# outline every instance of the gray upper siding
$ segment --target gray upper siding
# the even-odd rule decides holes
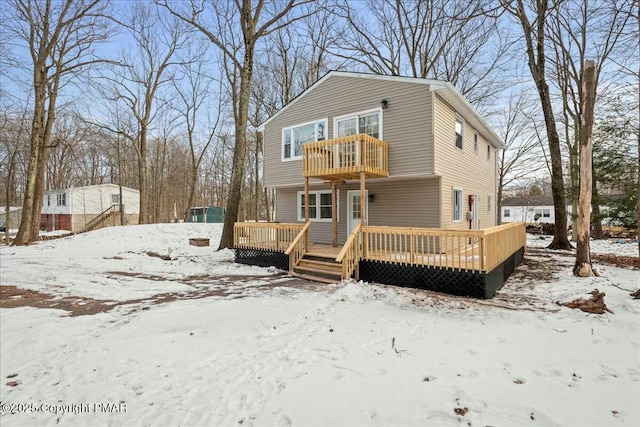
[[[267,188],[303,184],[302,160],[282,161],[282,128],[317,120],[327,119],[328,128],[327,137],[333,138],[334,118],[345,115],[378,108],[382,99],[388,100],[388,108],[382,111],[382,139],[389,144],[389,177],[397,177],[413,175],[428,175],[434,173],[433,126],[433,95],[428,84],[417,84],[405,81],[379,80],[336,75],[329,78],[296,100],[265,125],[264,134],[264,180]]]

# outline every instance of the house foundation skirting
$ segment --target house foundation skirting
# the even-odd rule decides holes
[[[522,262],[524,255],[524,248],[520,248],[506,260],[490,272],[477,272],[461,270],[412,265],[403,265],[378,261],[361,260],[359,264],[359,274],[361,280],[397,286],[422,289],[456,295],[487,299],[493,297],[516,267]]]
[[[284,252],[271,250],[259,249],[247,249],[237,248],[234,249],[235,255],[235,262],[239,263],[264,267],[275,267],[282,270],[289,271],[289,256],[284,254]]]

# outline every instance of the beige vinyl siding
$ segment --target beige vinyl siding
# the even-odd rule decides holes
[[[471,127],[468,122],[464,119],[463,146],[462,151],[455,146],[455,120],[458,115],[456,111],[439,96],[434,96],[435,107],[434,122],[435,156],[435,172],[442,177],[442,192],[441,196],[442,210],[442,228],[448,228],[469,229],[469,223],[466,219],[466,213],[469,209],[468,195],[477,195],[479,228],[485,228],[496,224],[496,165],[496,150],[491,146],[491,159],[487,161],[487,139],[478,131],[478,151],[474,151],[474,134],[477,130]],[[462,221],[458,222],[453,221],[452,206],[453,188],[462,188],[463,198]],[[487,212],[487,195],[492,195],[491,212]]]
[[[389,169],[390,177],[433,173],[433,151],[431,118],[432,114],[432,96],[428,85],[403,81],[375,80],[353,76],[331,76],[318,86],[302,96],[264,127],[264,178],[266,187],[273,187],[303,184],[302,160],[282,161],[282,128],[317,120],[328,119],[327,138],[333,138],[334,117],[380,108],[381,99],[388,100],[388,109],[382,110],[382,139],[389,144]]]
[[[368,225],[438,228],[440,223],[440,213],[438,203],[440,197],[439,190],[439,177],[430,178],[403,180],[390,180],[380,179],[367,181],[367,191],[374,196],[374,201],[368,203]],[[303,187],[277,188],[276,205],[276,220],[283,223],[300,223],[297,219],[297,191],[303,191]],[[348,213],[347,196],[349,190],[359,190],[359,183],[353,182],[338,187],[339,193],[339,207],[338,240],[341,245],[346,240],[348,223],[347,218]],[[312,222],[311,229],[311,237],[313,242],[330,244],[332,237],[332,222]],[[327,185],[312,186],[311,190],[331,190]]]

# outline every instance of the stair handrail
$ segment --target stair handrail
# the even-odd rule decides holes
[[[119,212],[120,210],[120,203],[115,203],[117,204],[113,204],[106,209],[101,213],[90,221],[85,225],[85,231],[88,231],[102,220],[112,213]]]
[[[306,222],[303,227],[289,246],[285,251],[285,255],[289,255],[290,263],[290,271],[292,271],[304,254],[308,249],[309,241],[309,231],[311,222]]]
[[[361,224],[357,224],[351,233],[340,252],[336,258],[335,261],[342,264],[342,279],[348,279],[356,269],[359,263],[360,257],[359,255],[360,251],[360,236]]]

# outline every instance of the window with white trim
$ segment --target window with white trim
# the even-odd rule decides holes
[[[510,216],[510,209],[505,209],[504,208],[503,215],[505,218],[509,218]]]
[[[334,118],[334,137],[340,137],[354,135],[359,133],[363,133],[371,136],[375,138],[381,139],[382,135],[381,122],[381,111],[378,109],[348,115]]]
[[[66,206],[66,193],[60,193],[58,194],[57,195],[57,206]]]
[[[550,218],[550,214],[551,210],[550,208],[538,208],[540,209],[535,209],[534,214],[544,218]]]
[[[477,154],[478,150],[479,138],[477,133],[474,133],[474,149]]]
[[[462,220],[462,210],[463,206],[462,195],[462,189],[454,188],[452,196],[452,217],[454,222]]]
[[[458,117],[456,117],[455,122],[455,144],[457,148],[462,149],[463,149],[463,131],[464,125],[462,119]]]
[[[111,204],[119,204],[120,202],[120,195],[118,194],[111,194]]]
[[[282,135],[282,159],[287,160],[302,159],[302,144],[309,142],[314,142],[326,139],[327,119],[317,121],[291,127],[283,128]]]
[[[330,190],[328,191],[309,191],[309,217],[310,221],[332,221],[332,194]],[[297,194],[298,210],[298,221],[305,221],[305,214],[304,191],[299,191]],[[337,200],[339,200],[339,191],[337,195]],[[339,206],[338,202],[337,209]]]
[[[489,195],[487,197],[487,213],[490,213],[491,211],[491,207],[492,197],[493,196]]]
[[[490,160],[491,158],[491,146],[489,145],[487,145],[487,160]]]
[[[46,197],[47,201],[47,206],[51,206],[51,195],[47,195]]]

